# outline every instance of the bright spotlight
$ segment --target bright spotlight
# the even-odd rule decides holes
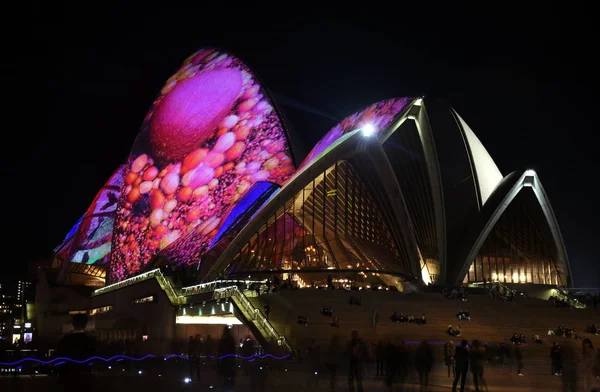
[[[362,129],[363,136],[368,137],[375,133],[375,127],[371,124],[365,124]]]
[[[187,377],[183,380],[185,384],[186,382],[186,384],[191,382],[191,378]]]

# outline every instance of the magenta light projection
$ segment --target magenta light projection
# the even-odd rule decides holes
[[[401,97],[382,101],[371,105],[365,109],[352,115],[347,117],[326,133],[324,137],[319,141],[303,161],[299,167],[304,167],[325,150],[333,143],[343,135],[369,124],[373,126],[377,135],[379,133],[391,124],[393,120],[406,106],[409,102],[411,98]]]
[[[268,181],[281,185],[295,172],[285,131],[272,103],[250,70],[238,59],[226,53],[211,49],[197,51],[187,59],[177,73],[168,80],[146,116],[127,163],[124,182],[121,188],[113,238],[113,247],[110,265],[110,281],[117,281],[138,273],[159,253],[177,265],[197,263],[200,255],[205,251],[230,210],[257,181]]]
[[[111,248],[111,242],[120,188],[123,182],[124,166],[121,166],[110,178],[101,189],[86,212],[69,233],[61,245],[54,251],[61,259],[84,264],[108,264]]]

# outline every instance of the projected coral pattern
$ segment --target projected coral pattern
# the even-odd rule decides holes
[[[387,100],[375,103],[363,110],[347,117],[325,134],[306,157],[300,166],[303,167],[310,163],[338,139],[345,134],[363,127],[368,124],[373,127],[377,135],[391,124],[394,119],[406,106],[410,102],[410,98],[402,97]]]
[[[257,181],[268,181],[281,185],[292,175],[295,169],[291,158],[285,130],[271,102],[249,69],[238,59],[226,53],[210,49],[199,51],[187,59],[177,73],[168,80],[145,119],[127,163],[124,183],[121,189],[113,239],[110,280],[117,281],[140,272],[159,251],[175,264],[190,264],[198,261],[199,255],[206,250],[230,210]]]

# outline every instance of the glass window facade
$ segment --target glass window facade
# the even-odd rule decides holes
[[[490,280],[506,283],[528,283],[554,285],[567,285],[567,279],[566,269],[559,261],[556,245],[546,219],[534,193],[530,188],[523,188],[507,208],[497,222],[479,251],[464,280],[465,283],[481,282]]]
[[[310,182],[290,199],[285,201],[275,213],[264,220],[259,231],[251,238],[234,258],[228,269],[228,275],[244,274],[260,271],[282,272],[289,271],[315,272],[330,270],[354,270],[363,271],[370,270],[395,274],[410,274],[408,258],[401,253],[376,202],[368,188],[348,161],[339,161],[324,171],[316,174]]]

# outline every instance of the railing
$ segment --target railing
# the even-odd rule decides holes
[[[124,280],[98,289],[93,291],[92,296],[95,296],[103,294],[139,283],[143,281],[150,280],[158,275],[162,276],[160,269],[156,269],[149,271]]]
[[[161,288],[166,294],[173,305],[180,305],[186,303],[186,296],[203,293],[213,292],[212,299],[232,298],[234,302],[242,312],[248,321],[252,322],[264,337],[275,340],[279,346],[284,346],[286,350],[292,351],[284,336],[278,334],[274,328],[261,312],[252,305],[244,293],[239,290],[235,284],[239,283],[264,285],[266,281],[219,280],[183,288],[177,293],[170,282],[165,278],[160,269],[155,269],[147,272],[111,285],[95,290],[92,295],[96,296],[116,290],[151,279],[156,278]],[[218,287],[225,284],[231,284],[226,287]]]
[[[283,346],[289,353],[292,350],[285,337],[279,334],[272,325],[257,308],[254,307],[243,293],[235,285],[227,287],[216,289],[213,294],[213,299],[231,298],[244,315],[246,319],[254,324],[264,337],[274,339],[279,346]]]
[[[576,308],[583,309],[587,307],[584,303],[581,302],[576,299],[572,298],[569,297],[568,293],[564,293],[560,288],[553,290],[552,295],[557,298],[563,301],[568,303],[572,306]]]
[[[512,289],[505,284],[498,281],[499,282],[497,282],[500,288],[504,290],[505,293],[509,293],[508,292],[512,293],[513,296],[516,296],[517,292],[517,290],[516,289]]]
[[[239,283],[243,283],[247,285],[255,284],[259,284],[264,285],[266,282],[266,280],[259,281],[245,280],[217,280],[209,282],[198,284],[193,286],[185,287],[181,289],[181,293],[183,296],[187,296],[210,292],[211,292],[218,288],[225,286],[229,286],[234,285]]]
[[[179,305],[185,303],[185,298],[182,296],[177,294],[171,283],[169,282],[160,271],[155,276],[161,288],[167,295],[170,301],[174,305]]]
[[[92,296],[97,296],[135,284],[156,278],[161,288],[166,294],[173,305],[183,304],[184,298],[177,294],[171,283],[167,280],[159,269],[155,269],[117,283],[106,286],[93,291]]]

